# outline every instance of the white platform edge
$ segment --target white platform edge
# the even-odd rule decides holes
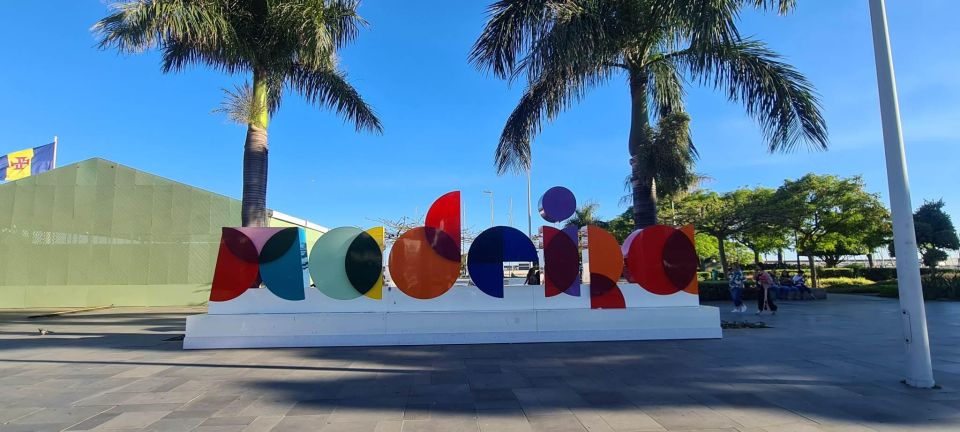
[[[711,306],[636,308],[602,310],[576,309],[513,311],[431,312],[341,312],[276,314],[196,315],[187,318],[186,334],[183,343],[183,349],[301,347],[421,345],[613,341],[683,339],[714,339],[722,337],[719,309]]]

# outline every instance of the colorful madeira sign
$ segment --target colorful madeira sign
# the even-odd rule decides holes
[[[462,268],[460,193],[455,191],[443,195],[431,205],[423,225],[399,235],[385,258],[383,227],[368,230],[346,226],[325,232],[313,245],[308,258],[303,228],[224,228],[207,313],[187,317],[184,349],[212,348],[404,345],[721,338],[718,308],[698,304],[693,227],[652,226],[632,233],[621,246],[611,234],[600,227],[568,228],[541,227],[541,253],[527,235],[511,227],[498,226],[485,230],[472,241],[466,256],[466,265],[472,285],[457,281]],[[547,222],[560,222],[573,214],[577,201],[569,189],[554,186],[540,199],[540,214]],[[504,285],[503,268],[505,262],[542,262],[543,285]]]
[[[384,232],[382,226],[367,230],[351,227],[340,227],[323,234],[313,246],[308,261],[304,236],[301,228],[224,228],[210,296],[211,302],[227,302],[262,284],[275,296],[290,301],[304,301],[309,285],[308,273],[318,291],[334,300],[350,300],[363,296],[378,300],[383,298],[383,268]],[[697,258],[694,248],[692,226],[679,229],[658,225],[633,232],[621,246],[609,232],[596,226],[559,228],[541,227],[544,267],[544,296],[589,296],[591,309],[628,308],[619,281],[626,265],[630,281],[655,295],[671,295],[682,291],[697,295]],[[461,270],[461,247],[460,192],[454,191],[442,196],[430,207],[423,226],[406,231],[395,241],[389,256],[389,271],[395,286],[404,294],[415,299],[428,300],[444,295],[455,285]],[[489,297],[504,298],[503,264],[507,262],[540,262],[537,250],[530,238],[514,227],[496,226],[484,231],[473,240],[466,258],[468,274],[476,288]],[[567,219],[577,206],[574,195],[565,187],[553,187],[540,200],[540,214],[546,221],[557,222]],[[580,250],[584,251],[584,275],[580,274]],[[587,282],[589,293],[581,292],[581,282]]]

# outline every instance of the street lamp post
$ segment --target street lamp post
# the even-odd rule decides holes
[[[531,184],[531,166],[528,166],[526,170],[527,184],[527,199],[528,221],[528,237],[533,238],[532,233],[532,207]]]
[[[906,350],[906,384],[914,387],[930,388],[935,385],[932,368],[916,241],[906,162],[905,158],[894,72],[888,32],[884,0],[869,0],[871,16],[885,154],[894,236],[894,245],[897,252],[896,266],[901,314]]]
[[[485,194],[489,194],[490,198],[490,209],[491,227],[495,226],[494,209],[494,192],[489,190],[484,190],[483,193]]]

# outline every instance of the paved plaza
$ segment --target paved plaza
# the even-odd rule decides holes
[[[183,351],[177,337],[183,334],[184,317],[203,309],[110,309],[50,318],[26,319],[37,311],[0,311],[0,431],[119,430],[215,431],[552,431],[845,431],[960,430],[960,302],[931,302],[927,304],[936,378],[942,389],[914,390],[901,384],[902,334],[896,300],[834,294],[828,301],[783,302],[779,315],[730,314],[723,303],[723,320],[761,320],[773,328],[724,330],[724,340],[454,346]],[[40,327],[53,333],[40,336]]]

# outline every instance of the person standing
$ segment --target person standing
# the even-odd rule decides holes
[[[759,288],[758,299],[758,312],[755,314],[759,315],[765,310],[770,310],[772,314],[776,314],[778,308],[773,299],[773,293],[770,292],[773,287],[774,276],[769,272],[763,270],[761,266],[757,266],[755,270],[755,279]]]
[[[541,285],[541,274],[538,266],[534,265],[529,269],[525,279],[525,285]]]
[[[742,293],[744,286],[745,278],[739,263],[735,263],[729,277],[729,287],[735,308],[730,312],[735,312],[737,313],[746,311],[746,307],[742,301]]]

